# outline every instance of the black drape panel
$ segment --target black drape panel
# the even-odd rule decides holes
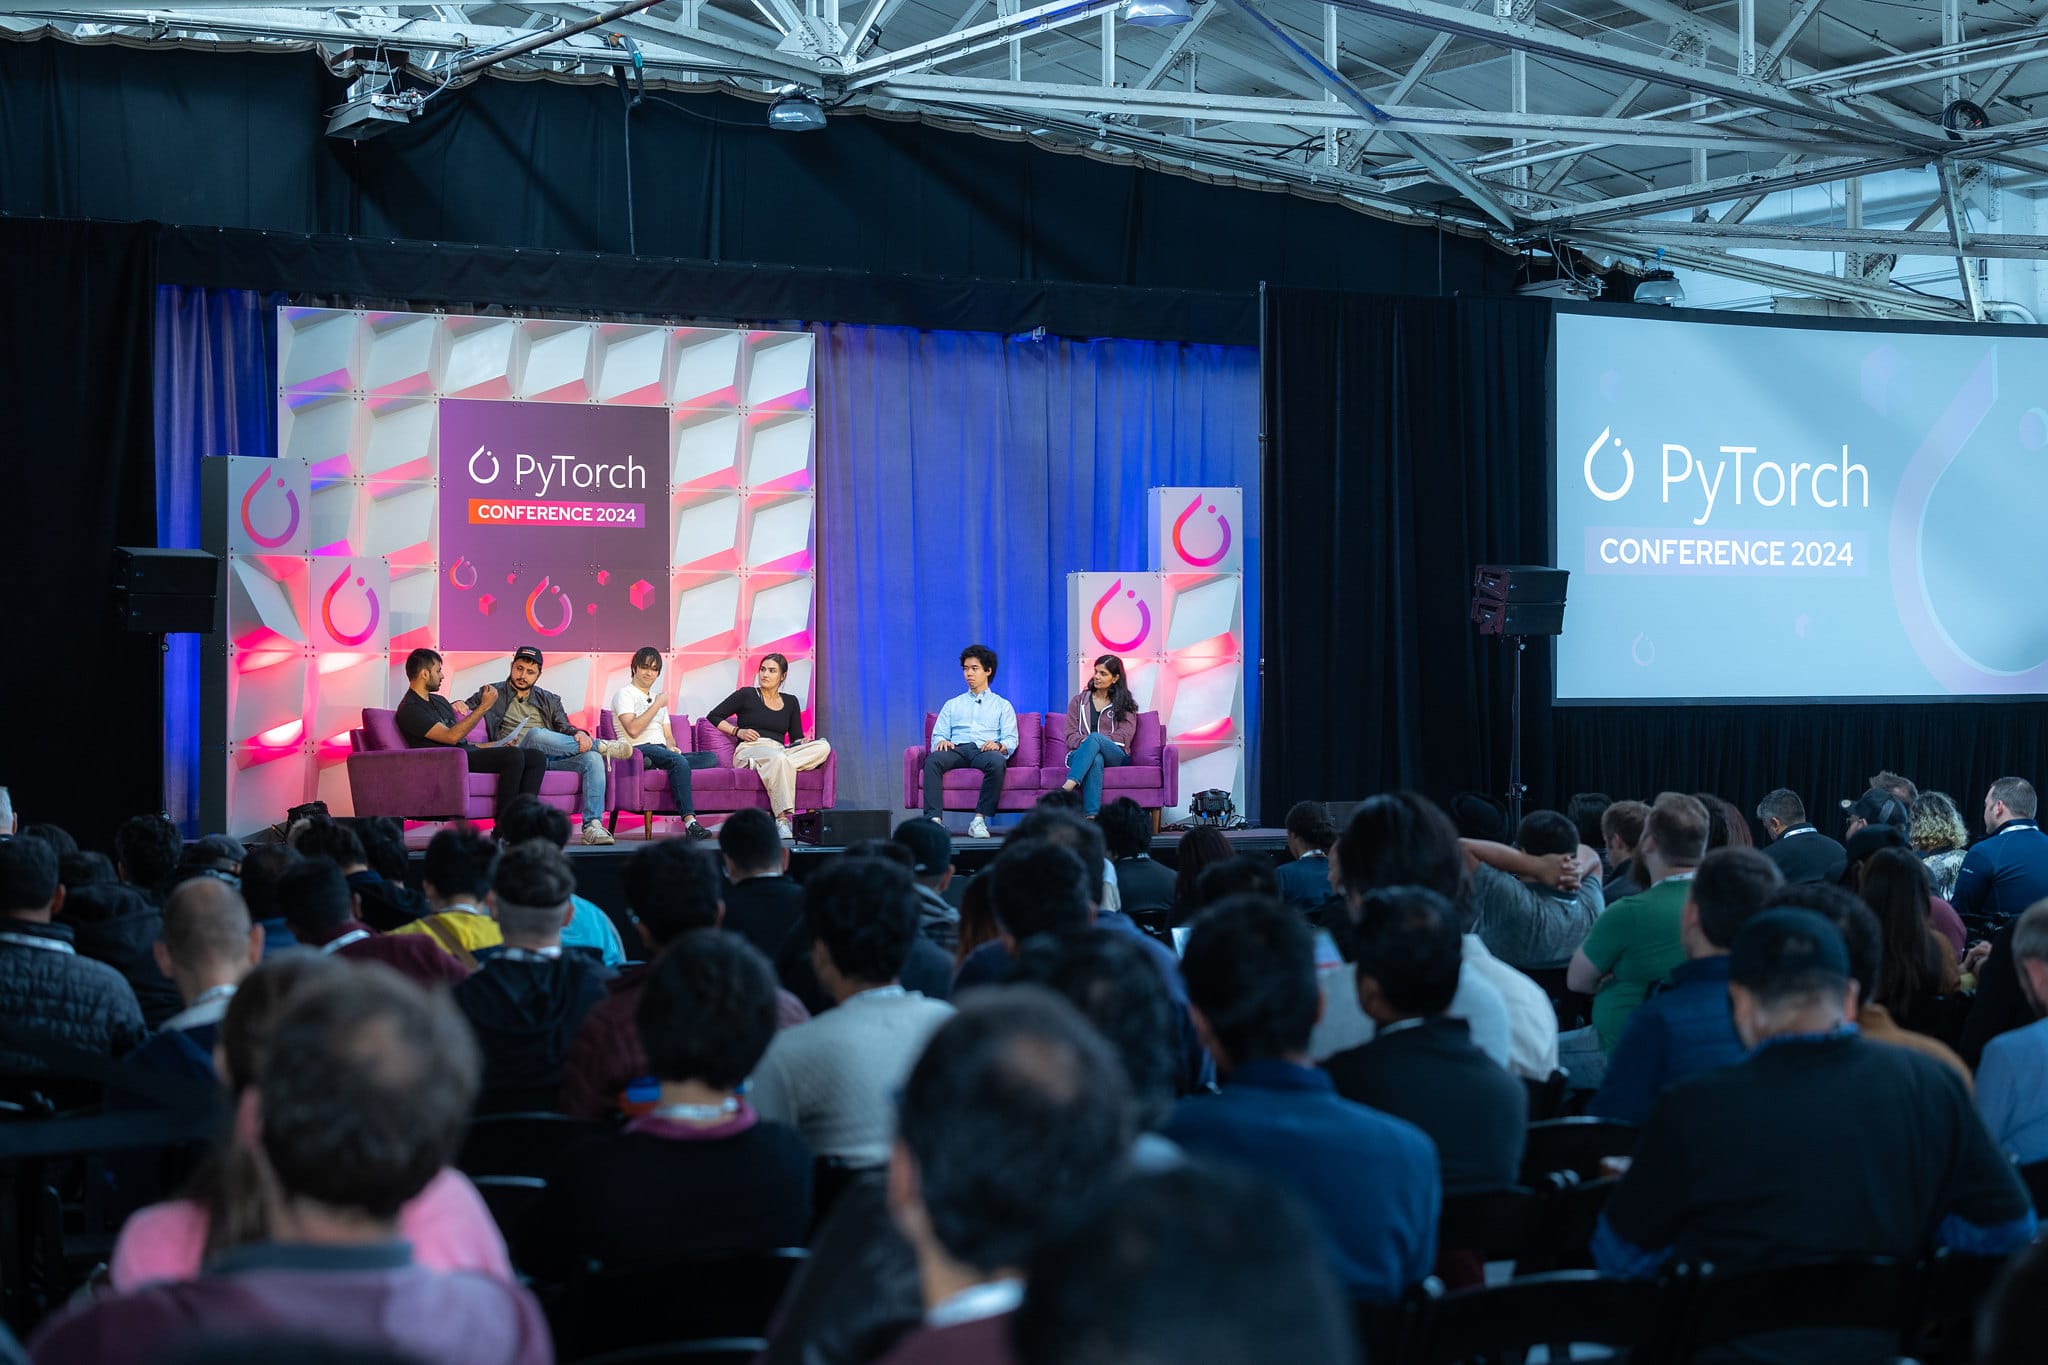
[[[7,414],[6,479],[9,512],[0,542],[0,577],[10,588],[0,712],[10,718],[0,773],[24,819],[55,821],[100,845],[121,817],[161,809],[160,670],[155,642],[119,631],[108,602],[114,546],[155,544],[151,340],[155,279],[147,227],[0,220],[0,412]]]
[[[1276,817],[1294,800],[1351,798],[1409,785],[1442,796],[1467,787],[1500,790],[1507,779],[1508,660],[1499,642],[1480,639],[1466,620],[1472,569],[1486,562],[1540,562],[1547,549],[1548,307],[1528,303],[1341,295],[1272,290],[1266,297],[1265,605],[1262,808]],[[1548,649],[1531,648],[1525,661],[1525,697],[1549,696]],[[1532,706],[1523,754],[1532,774],[1549,763],[1540,709]]]

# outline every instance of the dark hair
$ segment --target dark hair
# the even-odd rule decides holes
[[[1668,865],[1683,866],[1697,865],[1709,847],[1712,813],[1698,798],[1681,793],[1665,792],[1656,798],[1645,819],[1643,838],[1655,842],[1659,859]]]
[[[1197,878],[1195,904],[1188,908],[1196,910],[1234,895],[1247,894],[1271,897],[1277,894],[1277,882],[1270,863],[1262,854],[1232,855],[1234,856],[1205,866]]]
[[[1332,849],[1345,892],[1362,894],[1378,887],[1401,885],[1425,887],[1455,902],[1461,894],[1464,877],[1464,857],[1457,830],[1445,813],[1425,797],[1410,790],[1373,796],[1358,807]]]
[[[623,873],[623,888],[628,908],[645,928],[653,946],[661,949],[691,931],[716,926],[722,897],[720,868],[708,853],[681,839],[668,839],[636,850],[628,859]]]
[[[1797,793],[1787,788],[1778,788],[1766,794],[1759,802],[1756,809],[1757,818],[1764,821],[1775,820],[1789,827],[1805,824],[1807,817],[1803,801]]]
[[[1456,908],[1441,894],[1422,887],[1389,887],[1367,893],[1352,938],[1357,976],[1372,978],[1389,1005],[1405,1016],[1436,1016],[1449,1009],[1459,985],[1462,957],[1462,935]]]
[[[1649,808],[1646,803],[1634,799],[1614,802],[1602,815],[1600,825],[1603,844],[1606,838],[1618,838],[1626,849],[1634,852],[1640,843]]]
[[[0,839],[0,915],[20,910],[37,911],[49,907],[55,898],[59,884],[57,852],[46,842],[31,835]]]
[[[1726,805],[1719,797],[1703,792],[1694,794],[1693,799],[1699,802],[1708,819],[1708,835],[1705,847],[1709,851],[1727,846],[1731,837]]]
[[[994,911],[993,880],[984,874],[972,875],[967,881],[962,892],[957,946],[955,950],[955,963],[961,962],[977,948],[1001,937],[1001,928]]]
[[[1873,999],[1882,950],[1882,930],[1876,917],[1857,895],[1841,887],[1821,882],[1802,882],[1785,885],[1771,897],[1769,908],[1793,908],[1814,911],[1834,926],[1843,940],[1852,978],[1858,983],[1860,1000],[1867,1003]]]
[[[916,934],[919,912],[915,883],[908,870],[897,863],[880,859],[843,857],[812,874],[805,884],[805,925],[811,940],[823,944],[837,972],[850,980],[871,983],[892,982],[900,975]]]
[[[119,826],[114,837],[114,857],[129,884],[152,890],[161,886],[173,874],[182,846],[182,841],[175,826],[161,814],[131,816]]]
[[[1063,1234],[1046,1241],[1029,1263],[1024,1301],[1014,1317],[1012,1340],[1019,1365],[1234,1365],[1261,1360],[1301,1365],[1345,1365],[1357,1359],[1347,1299],[1327,1260],[1315,1222],[1290,1190],[1260,1173],[1225,1165],[1187,1164],[1124,1179]]]
[[[903,844],[887,838],[870,838],[855,841],[844,850],[845,856],[860,858],[878,858],[898,864],[915,875],[917,862],[915,853]]]
[[[434,650],[422,647],[413,649],[406,658],[404,667],[408,683],[414,680],[431,665],[442,662],[442,656]]]
[[[1135,939],[1103,929],[1036,938],[1021,952],[1012,983],[1041,985],[1072,1002],[1118,1053],[1130,1082],[1140,1128],[1151,1129],[1164,1125],[1174,1102],[1182,1068],[1178,1014],[1159,968]]]
[[[403,822],[391,816],[356,817],[351,823],[364,847],[366,864],[381,877],[394,885],[404,885],[407,875],[408,854],[404,841]]]
[[[1128,797],[1121,797],[1103,804],[1094,819],[1103,837],[1107,854],[1111,859],[1123,859],[1136,857],[1149,851],[1152,837],[1151,818],[1143,806]]]
[[[162,914],[162,940],[173,961],[181,966],[246,963],[252,924],[242,893],[228,883],[211,877],[198,877],[180,885],[167,898]]]
[[[775,820],[768,812],[756,807],[746,807],[727,817],[719,828],[717,839],[720,850],[739,872],[753,874],[780,869],[783,847]]]
[[[422,880],[444,898],[467,896],[480,899],[489,892],[498,850],[496,843],[467,822],[457,822],[437,832],[429,842],[424,854]]]
[[[773,660],[779,667],[779,677],[786,679],[788,674],[789,667],[787,658],[781,653],[771,652],[764,655],[757,666],[757,672],[760,665]]]
[[[1036,986],[1003,986],[973,993],[931,1038],[905,1084],[898,1110],[898,1137],[916,1164],[920,1198],[934,1237],[952,1259],[983,1271],[1023,1264],[1042,1240],[1062,1229],[1123,1165],[1132,1135],[1132,1109],[1124,1070],[1103,1040],[1066,1000]]]
[[[1026,813],[1005,837],[1005,845],[1028,840],[1049,840],[1067,848],[1080,860],[1087,874],[1091,901],[1099,906],[1103,902],[1107,857],[1106,845],[1100,828],[1077,810],[1058,810],[1040,807]]]
[[[1080,813],[1083,809],[1083,799],[1077,789],[1054,787],[1039,794],[1034,800],[1033,809]]]
[[[1546,810],[1537,810],[1525,815],[1515,831],[1514,843],[1525,853],[1536,856],[1559,854],[1570,856],[1576,854],[1580,841],[1577,826],[1562,813]]]
[[[1575,793],[1567,802],[1563,815],[1572,822],[1578,836],[1578,843],[1598,849],[1603,843],[1601,824],[1605,811],[1614,803],[1607,794],[1598,792]]]
[[[75,853],[58,856],[59,882],[68,889],[95,884],[111,884],[119,881],[112,859],[105,854],[94,850],[81,850]]]
[[[1695,904],[1700,930],[1710,945],[1724,950],[1730,948],[1743,925],[1758,912],[1782,902],[1783,876],[1774,862],[1753,848],[1725,848],[1714,850],[1703,859],[1689,887],[1690,898]]]
[[[256,1081],[262,1096],[262,1151],[284,1194],[389,1220],[454,1158],[479,1086],[480,1060],[473,1034],[446,992],[429,993],[387,969],[367,965],[295,998],[279,1019]]]
[[[260,921],[280,917],[279,890],[281,880],[285,872],[302,861],[301,854],[286,844],[259,844],[249,847],[242,862],[241,891],[252,919]]]
[[[1497,799],[1478,792],[1467,791],[1455,794],[1446,805],[1447,813],[1460,837],[1503,842],[1508,838],[1505,807]]]
[[[1904,804],[1910,806],[1920,795],[1919,789],[1911,779],[1890,770],[1883,770],[1869,778],[1868,787],[1885,791],[1895,796]]]
[[[566,848],[571,832],[571,823],[567,814],[534,794],[521,794],[508,803],[494,825],[494,834],[506,846],[544,839],[558,849]]]
[[[1178,915],[1184,919],[1200,906],[1198,887],[1201,872],[1212,864],[1223,862],[1233,856],[1230,844],[1219,829],[1211,825],[1197,825],[1185,832],[1177,842],[1175,852],[1175,886],[1174,897]]]
[[[997,656],[993,650],[981,644],[971,644],[962,651],[959,657],[959,663],[963,666],[968,659],[973,658],[980,662],[991,679],[995,676],[997,665]]]
[[[742,937],[715,931],[685,933],[664,951],[644,989],[635,1014],[638,1034],[654,1077],[665,1082],[698,1081],[723,1091],[737,1088],[753,1070],[777,1032],[777,986],[769,963]],[[689,849],[697,862],[709,859]]]
[[[1284,827],[1287,834],[1294,836],[1313,849],[1327,850],[1336,839],[1336,831],[1322,802],[1300,801],[1291,806],[1285,817]]]
[[[330,857],[304,858],[283,870],[276,879],[275,906],[297,936],[306,937],[329,930],[351,920],[353,892],[335,862]]]
[[[1860,896],[1879,921],[1883,941],[1873,999],[1905,1017],[1941,993],[1942,980],[1940,953],[1947,951],[1945,944],[1938,944],[1931,933],[1929,921],[1930,882],[1922,862],[1909,851],[1889,847],[1876,852],[1867,862]]]
[[[1093,903],[1089,890],[1095,879],[1073,851],[1049,839],[1029,839],[1007,843],[986,873],[992,884],[994,913],[1006,933],[1019,944],[1042,934],[1064,934],[1088,928]]]
[[[1094,660],[1094,666],[1106,668],[1113,674],[1113,680],[1109,692],[1109,710],[1112,717],[1134,715],[1137,711],[1137,705],[1127,685],[1125,665],[1117,655],[1104,653]],[[1092,692],[1092,676],[1087,690]]]
[[[651,645],[638,649],[633,655],[630,662],[630,669],[634,670],[651,665],[659,670],[663,667],[663,661],[661,651]]]
[[[48,822],[34,822],[22,825],[18,831],[18,835],[38,838],[49,844],[60,860],[80,852],[79,846],[73,836],[61,826]]]
[[[1180,962],[1190,1001],[1199,1010],[1233,1066],[1305,1050],[1317,1018],[1319,998],[1312,934],[1300,914],[1267,898],[1238,895],[1205,909],[1195,921]]]
[[[328,819],[315,819],[306,824],[298,833],[292,845],[306,859],[327,858],[343,869],[367,865],[367,854],[358,834],[347,826]]]
[[[559,933],[564,923],[564,915],[575,893],[576,879],[561,848],[539,837],[508,845],[498,860],[492,879],[496,917],[507,935],[546,936]]]

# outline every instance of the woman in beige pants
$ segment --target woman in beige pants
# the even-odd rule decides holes
[[[821,766],[832,751],[827,740],[805,738],[800,708],[796,700],[780,693],[789,668],[785,656],[772,652],[761,659],[755,686],[736,691],[705,713],[719,729],[736,740],[734,766],[754,770],[761,779],[783,839],[791,838],[797,773]]]

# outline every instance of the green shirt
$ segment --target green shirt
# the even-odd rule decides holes
[[[541,712],[529,692],[528,697],[522,700],[515,693],[508,698],[507,705],[500,727],[499,737],[510,735],[523,720],[531,720],[533,729],[544,730],[548,728]]]
[[[1689,891],[1690,873],[1667,878],[1643,892],[1611,903],[1595,922],[1581,949],[1595,969],[1614,978],[1601,988],[1593,1000],[1593,1020],[1603,1051],[1611,1052],[1620,1039],[1631,1013],[1646,998],[1649,988],[1686,960],[1680,932],[1682,909]]]

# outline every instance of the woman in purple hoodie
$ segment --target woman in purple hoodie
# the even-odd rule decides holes
[[[1126,765],[1136,732],[1138,708],[1126,684],[1124,664],[1116,655],[1104,654],[1095,660],[1090,685],[1071,699],[1066,716],[1065,739],[1068,752],[1066,790],[1081,788],[1084,812],[1092,816],[1100,809],[1104,769]]]

